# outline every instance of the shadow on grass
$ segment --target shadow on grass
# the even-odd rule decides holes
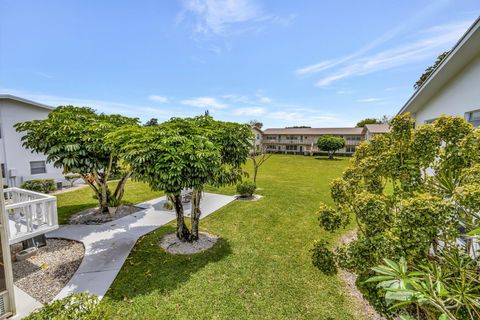
[[[112,286],[106,294],[106,298],[119,301],[149,294],[155,291],[159,295],[165,296],[189,280],[191,276],[209,264],[222,260],[231,253],[231,248],[227,240],[223,238],[219,238],[214,246],[210,249],[196,254],[188,255],[176,255],[165,252],[159,245],[161,238],[168,233],[175,232],[175,228],[171,226],[164,226],[156,232],[148,235],[139,240],[127,260]]]
[[[316,160],[331,161],[339,161],[343,159],[338,157],[331,159],[327,157],[315,157]],[[345,158],[347,157],[342,157]]]
[[[85,204],[71,205],[70,205],[58,207],[58,216],[59,224],[68,224],[71,216],[77,213],[87,209],[93,208],[99,205],[97,204],[99,203],[83,203]]]

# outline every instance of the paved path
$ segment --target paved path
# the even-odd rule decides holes
[[[85,247],[85,256],[76,272],[67,284],[54,299],[60,299],[74,293],[87,292],[103,297],[113,282],[139,237],[144,235],[175,219],[175,213],[162,209],[166,197],[162,197],[137,205],[145,209],[131,215],[100,225],[65,225],[47,234],[48,238],[63,238],[81,241]],[[234,197],[214,194],[204,193],[201,204],[202,219],[235,199]],[[190,209],[188,205],[184,210],[188,216]]]

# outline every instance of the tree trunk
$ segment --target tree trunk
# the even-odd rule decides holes
[[[190,236],[190,232],[185,224],[184,217],[184,212],[180,194],[176,194],[168,195],[169,200],[172,202],[175,208],[177,225],[176,230],[176,234],[178,239],[182,241],[189,241]]]
[[[192,241],[197,241],[199,238],[199,221],[201,214],[200,206],[201,196],[202,192],[200,191],[202,190],[194,189],[192,193],[191,208],[191,225],[192,223],[190,239]]]
[[[119,181],[113,196],[117,199],[119,203],[122,199],[124,194],[124,189],[125,185],[130,177],[131,176],[131,172],[125,174],[120,181]]]
[[[99,207],[101,212],[108,212],[107,199],[107,193],[108,187],[99,177],[94,174],[95,179],[89,179],[91,178],[86,175],[82,175],[83,180],[90,186],[99,202]],[[96,183],[97,185],[94,184]]]
[[[256,185],[256,181],[258,172],[258,167],[255,163],[254,165],[254,174],[253,181]]]
[[[334,153],[330,151],[328,153],[329,159],[333,159],[332,160],[335,158],[333,157]]]

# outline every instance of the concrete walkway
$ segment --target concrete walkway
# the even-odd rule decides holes
[[[164,209],[163,204],[166,200],[165,196],[138,205],[142,210],[133,214],[102,225],[65,225],[47,234],[48,238],[63,238],[81,241],[85,247],[85,255],[78,269],[71,279],[54,299],[60,299],[74,293],[87,292],[97,295],[99,299],[103,297],[113,282],[139,237],[148,233],[175,219],[175,213]],[[204,193],[201,204],[202,219],[234,200],[234,197],[214,194]],[[186,215],[190,215],[190,207],[186,205],[185,210]]]

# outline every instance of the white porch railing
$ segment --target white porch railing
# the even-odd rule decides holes
[[[5,208],[9,223],[5,226],[10,244],[17,243],[48,232],[58,228],[58,217],[57,212],[56,197],[45,194],[17,188],[9,188],[4,189],[5,203]]]

